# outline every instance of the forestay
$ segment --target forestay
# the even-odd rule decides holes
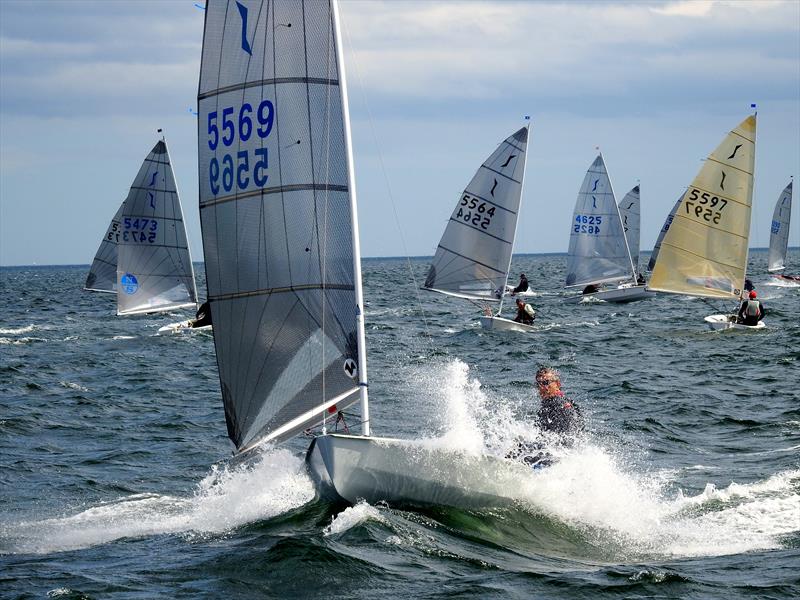
[[[602,155],[598,155],[588,170],[586,174],[577,198],[571,224],[569,251],[566,282],[567,286],[581,286],[619,281],[631,278],[635,278],[622,224],[611,184]]]
[[[461,195],[442,236],[424,285],[428,289],[464,298],[499,300],[506,284],[516,230],[526,158],[528,127],[523,127],[503,141],[480,167]]]
[[[366,386],[366,363],[359,357],[360,279],[354,192],[349,154],[349,127],[334,5],[325,0],[207,1],[198,102],[200,208],[209,299],[214,322],[213,331],[229,436],[239,452],[261,443],[287,439],[358,400],[359,382]]]
[[[179,197],[166,143],[163,139],[158,141],[145,159],[131,187],[123,206],[121,218],[121,234],[118,245],[117,278],[118,315],[166,311],[177,308],[195,306],[197,299],[193,270]]]
[[[755,148],[756,118],[753,114],[736,127],[709,156],[685,193],[674,219],[663,239],[662,244],[649,286],[653,290],[698,296],[724,298],[739,298],[744,281],[750,226]]]
[[[640,186],[636,185],[625,196],[618,206],[619,211],[631,258],[635,272],[638,273],[639,269],[640,235]]]
[[[663,239],[674,219],[676,213],[681,204],[684,195],[682,192],[668,215],[658,235],[647,266],[648,271],[652,271],[655,265]]]
[[[779,197],[774,210],[771,228],[768,262],[768,270],[771,272],[785,269],[785,262],[788,246],[788,241],[789,237],[792,199],[792,191],[793,183],[791,180]]]
[[[124,201],[115,214],[100,244],[89,271],[85,284],[84,289],[90,291],[116,293],[117,287],[117,247],[121,233],[122,212],[124,207]]]

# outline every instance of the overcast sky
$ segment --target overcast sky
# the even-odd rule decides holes
[[[432,255],[457,199],[482,161],[531,114],[533,124],[516,252],[566,252],[573,207],[583,176],[601,147],[618,200],[640,179],[642,191],[642,249],[650,249],[669,209],[700,168],[700,162],[750,111],[750,102],[759,104],[754,205],[750,246],[766,246],[774,203],[791,176],[800,173],[800,2],[792,0],[657,2],[414,2],[345,1],[341,3],[363,256]],[[46,1],[0,0],[0,261],[1,265],[90,263],[105,230],[162,127],[165,131],[181,195],[193,258],[202,261],[197,192],[196,99],[204,14],[192,0]],[[796,199],[790,244],[800,243],[800,221]]]

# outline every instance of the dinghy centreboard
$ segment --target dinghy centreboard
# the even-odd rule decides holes
[[[529,331],[535,328],[500,317],[508,278],[517,226],[525,171],[529,130],[527,126],[521,128],[503,141],[479,168],[460,196],[439,243],[423,288],[450,296],[481,302],[499,302],[498,313],[480,317],[483,328]]]
[[[594,286],[595,291],[576,297],[580,300],[589,295],[602,300],[614,302],[626,302],[640,300],[652,295],[643,285],[637,285],[637,274],[634,266],[617,204],[602,154],[598,155],[587,171],[577,197],[571,223],[567,267],[566,288]],[[618,284],[627,280],[627,284],[601,291],[598,287],[607,284]],[[638,202],[638,190],[634,187],[636,198]]]
[[[213,332],[228,433],[238,454],[290,438],[311,428],[322,430],[306,453],[310,471],[324,489],[351,502],[358,500],[435,504],[465,500],[483,505],[502,501],[519,486],[490,483],[456,455],[436,452],[414,442],[371,437],[358,226],[347,97],[340,40],[338,6],[335,0],[208,0],[206,8],[198,102],[200,208],[209,299],[214,320]],[[360,401],[362,436],[327,433],[340,411]],[[482,465],[502,465],[495,480],[517,481],[521,464],[490,458],[477,460]],[[471,494],[470,481],[480,488]],[[455,486],[459,493],[443,494]]]
[[[162,137],[144,160],[123,204],[119,224],[120,232],[117,248],[117,315],[126,315],[159,312],[188,307],[196,307],[197,295],[191,260],[179,197],[166,143]]]
[[[755,149],[756,114],[748,117],[727,135],[720,144],[709,156],[684,194],[668,230],[664,235],[649,285],[651,289],[662,292],[709,298],[740,300],[744,284],[747,261],[752,202]],[[756,326],[738,325],[730,315],[711,315],[704,320],[712,329],[751,329],[764,327],[763,321]]]

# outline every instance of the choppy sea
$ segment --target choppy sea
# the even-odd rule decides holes
[[[511,279],[524,270],[533,285],[538,331],[529,334],[485,332],[478,323],[479,309],[470,303],[415,290],[427,271],[426,260],[369,259],[364,264],[372,429],[375,435],[428,439],[443,446],[479,452],[496,450],[533,426],[537,405],[532,374],[542,363],[560,369],[565,389],[587,417],[588,435],[553,467],[531,472],[530,497],[511,510],[412,509],[382,504],[339,505],[317,498],[303,461],[307,438],[266,450],[250,464],[231,465],[211,335],[200,333],[156,338],[159,326],[188,317],[188,313],[117,318],[113,296],[82,292],[87,266],[0,268],[0,597],[7,598],[722,598],[798,598],[800,588],[800,287],[772,283],[766,273],[766,252],[753,251],[748,270],[768,310],[766,330],[755,332],[711,332],[701,322],[704,315],[732,308],[732,304],[665,295],[629,305],[569,301],[563,287],[564,255],[515,256]],[[794,248],[787,262],[800,266],[800,253]],[[199,289],[204,289],[203,268],[199,265]]]

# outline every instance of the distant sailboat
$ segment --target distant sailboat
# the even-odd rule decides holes
[[[417,442],[371,437],[358,225],[347,96],[336,0],[207,0],[198,98],[200,207],[209,298],[214,320],[213,332],[228,433],[238,454],[291,438],[315,426],[323,432],[313,440],[307,454],[309,469],[324,490],[352,502],[358,500],[439,504],[458,503],[481,505],[508,501],[525,466],[500,459],[463,460],[461,455],[434,451]],[[346,408],[360,400],[362,436],[328,433]]]
[[[675,215],[681,204],[683,199],[684,193],[681,194],[668,215],[658,235],[647,266],[647,271],[652,271],[656,263],[657,259],[663,239],[674,219]]]
[[[747,260],[752,201],[755,148],[756,116],[752,114],[730,132],[709,156],[684,194],[680,205],[668,230],[664,235],[649,285],[651,289],[663,292],[701,297],[739,300],[742,296]],[[714,329],[732,328],[755,328],[735,323],[735,318],[728,315],[713,315],[705,318],[707,324]],[[757,327],[764,327],[763,320]]]
[[[623,228],[634,272],[637,278],[639,274],[640,234],[640,187],[638,184],[632,188],[618,204],[619,213],[622,220]]]
[[[785,269],[790,229],[793,181],[790,181],[781,194],[775,206],[771,227],[768,261],[768,271],[778,278],[790,281],[800,281],[800,276],[794,276],[775,273]]]
[[[424,289],[471,300],[501,302],[497,314],[481,317],[481,324],[486,328],[528,330],[533,327],[500,317],[511,261],[521,199],[526,161],[529,128],[523,127],[504,140],[479,168],[461,195],[446,227],[438,246],[424,285]]]
[[[84,286],[84,290],[116,294],[117,288],[117,248],[121,232],[122,213],[124,206],[124,200],[109,225],[105,235],[101,241],[91,266]]]
[[[167,311],[180,308],[196,306],[197,298],[194,276],[180,202],[166,144],[162,137],[145,159],[122,206],[120,222],[120,235],[117,248],[117,315],[127,315]]]
[[[613,302],[625,302],[643,299],[653,294],[646,291],[645,286],[637,284],[637,278],[619,211],[603,157],[599,154],[588,169],[578,195],[572,217],[567,267],[566,286],[583,288],[586,295]],[[619,283],[628,279],[627,285],[601,290],[603,284]]]

